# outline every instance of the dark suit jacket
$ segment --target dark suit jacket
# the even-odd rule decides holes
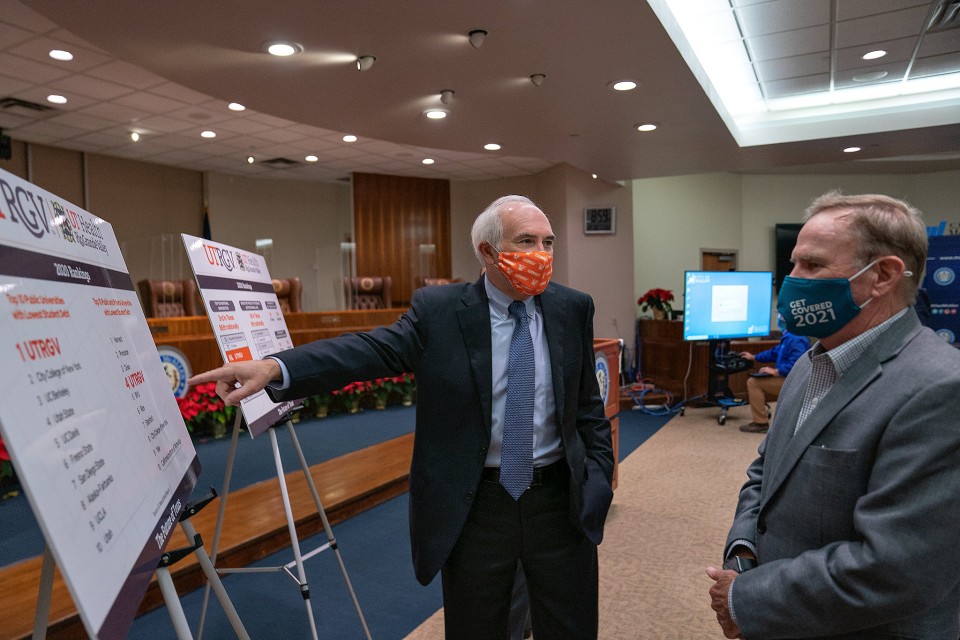
[[[832,387],[793,436],[811,369],[809,357],[800,358],[783,386],[773,424],[759,451],[760,456],[749,468],[726,549],[740,538],[755,544],[760,566],[738,576],[733,584],[733,606],[745,640],[806,637],[871,639],[896,638],[957,640],[960,603],[960,353],[921,325],[912,309],[889,328]]]
[[[491,436],[492,374],[489,306],[482,278],[476,282],[416,289],[410,308],[395,324],[363,333],[322,340],[275,355],[289,368],[291,387],[274,399],[303,397],[324,390],[336,389],[352,382],[414,371],[417,382],[417,410],[415,443],[410,475],[410,527],[413,559],[418,581],[429,584],[446,560],[461,531],[479,483]],[[549,347],[557,420],[570,472],[570,522],[597,545],[602,539],[604,521],[612,498],[611,482],[613,463],[610,423],[605,417],[595,374],[592,325],[594,309],[590,296],[553,283],[538,297]]]

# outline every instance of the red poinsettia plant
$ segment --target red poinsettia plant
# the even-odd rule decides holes
[[[649,309],[654,309],[670,313],[672,310],[671,302],[675,299],[672,291],[658,288],[653,288],[648,291],[639,298],[637,302],[641,306],[641,310],[645,312]]]
[[[227,423],[232,421],[235,417],[236,407],[226,405],[216,392],[216,383],[212,382],[193,386],[183,398],[177,398],[178,405],[189,432],[195,435],[213,435],[217,437],[222,436],[225,432]]]
[[[6,448],[3,438],[0,436],[0,478],[9,477],[13,477],[13,470],[10,455]]]

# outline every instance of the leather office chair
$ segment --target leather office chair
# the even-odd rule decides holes
[[[302,284],[299,277],[293,277],[282,279],[272,278],[273,288],[278,298],[281,310],[284,314],[302,312]]]
[[[364,276],[351,278],[347,276],[344,280],[344,286],[345,296],[351,309],[384,309],[392,306],[391,295],[392,280],[391,276],[375,277]]]
[[[147,279],[137,282],[146,317],[155,317],[159,318],[168,317],[191,316],[197,315],[197,289],[194,279],[175,280],[152,280]]]
[[[419,286],[433,286],[463,282],[463,278],[417,278],[420,282]]]

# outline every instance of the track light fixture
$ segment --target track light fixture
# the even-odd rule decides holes
[[[373,65],[376,60],[376,57],[371,55],[364,55],[358,57],[356,62],[358,71],[366,71],[370,69]]]
[[[452,102],[455,91],[449,89],[445,89],[440,92],[440,99],[443,104],[449,104]]]
[[[546,78],[546,75],[541,73],[530,75],[530,79],[533,84],[539,87],[542,86]]]
[[[468,35],[470,43],[473,47],[479,49],[483,44],[488,33],[486,30],[480,29],[474,29],[469,32]]]

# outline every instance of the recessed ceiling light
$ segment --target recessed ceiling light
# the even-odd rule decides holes
[[[248,156],[247,158],[247,162],[248,164],[252,164],[256,161],[255,160],[253,156]]]
[[[430,109],[424,112],[425,116],[430,119],[442,119],[448,116],[448,111],[441,109]]]
[[[434,164],[435,160],[431,158],[426,158],[422,160],[422,164],[426,165],[430,165]]]
[[[882,79],[888,75],[888,71],[873,71],[875,72],[870,72],[853,76],[852,80],[856,82],[869,82],[878,80]]]
[[[658,127],[658,125],[654,123],[643,123],[636,126],[637,130],[643,132],[648,132],[656,130]]]
[[[636,88],[637,84],[636,82],[628,80],[613,82],[610,86],[613,90],[620,91],[628,91]]]
[[[246,107],[240,103],[232,102],[228,104],[228,109],[235,111],[243,111],[247,108]]]
[[[861,147],[857,146],[849,146],[851,147],[844,148],[843,151],[845,153],[853,153],[861,151]]]
[[[140,134],[138,132],[134,131],[130,133],[130,137],[133,142],[137,142],[140,138]]]
[[[52,49],[48,54],[51,58],[62,61],[69,61],[73,59],[73,54],[68,51],[64,50],[56,49]]]
[[[305,156],[305,160],[308,162],[316,162],[319,160],[318,156],[312,154],[310,155]]]
[[[496,143],[489,143],[484,145],[484,149],[491,151],[501,150],[501,145],[500,145]]]
[[[67,104],[67,98],[61,95],[52,94],[47,96],[47,101],[56,104]]]
[[[350,134],[343,136],[342,140],[349,143],[356,142],[357,140],[357,136]]]
[[[206,138],[214,138],[216,137],[216,133],[210,130],[206,130],[201,132],[201,137]]]
[[[591,175],[593,179],[597,179],[598,177],[598,175],[594,173],[592,174]]]
[[[884,50],[875,50],[867,53],[862,56],[862,60],[872,60],[884,57],[888,53]]]
[[[302,52],[303,48],[299,44],[286,42],[270,42],[265,45],[266,51],[272,55],[280,57],[288,57]]]

